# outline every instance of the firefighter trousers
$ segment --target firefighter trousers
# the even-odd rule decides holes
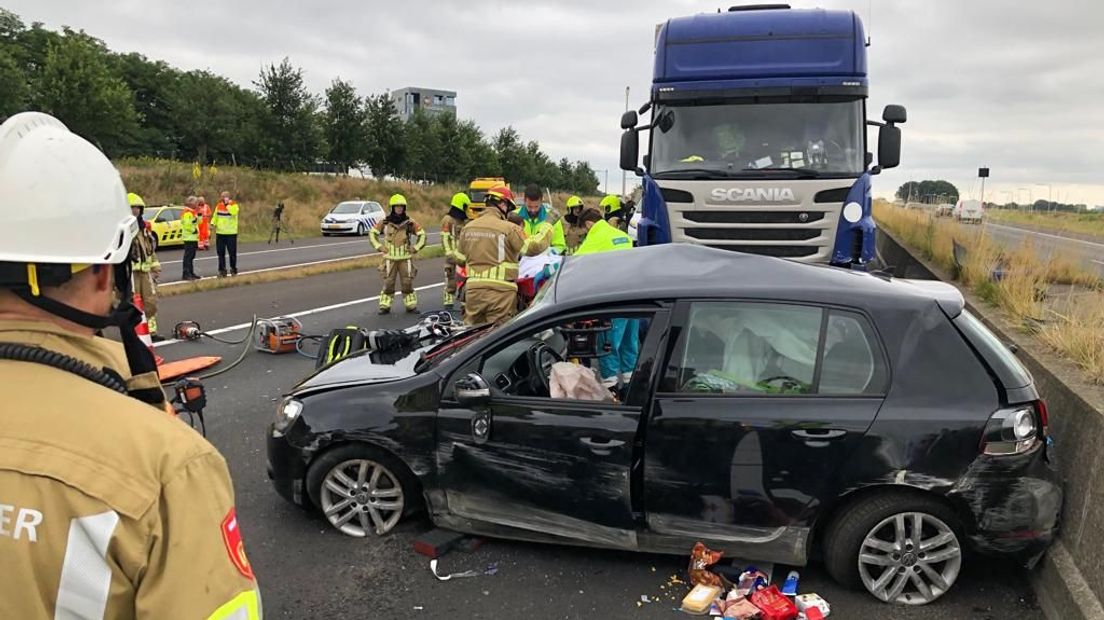
[[[157,330],[156,314],[158,309],[156,287],[150,272],[138,271],[133,272],[134,291],[141,299],[150,332],[154,334]]]
[[[477,325],[485,323],[500,324],[515,315],[517,311],[517,290],[501,286],[482,286],[469,282],[465,291],[464,322],[469,325]]]
[[[416,294],[414,290],[414,277],[418,274],[412,259],[395,260],[384,259],[379,268],[383,284],[380,299],[380,308],[390,308],[396,288],[396,280],[400,280],[404,304],[408,308],[417,306]]]

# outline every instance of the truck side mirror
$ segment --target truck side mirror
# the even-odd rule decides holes
[[[637,132],[631,129],[627,129],[621,136],[620,153],[620,166],[622,170],[629,171],[636,171],[639,157],[639,138]]]
[[[887,123],[905,123],[907,119],[907,115],[905,107],[901,105],[891,104],[885,107],[883,113],[883,120]]]
[[[891,123],[881,127],[879,132],[878,147],[878,167],[881,169],[888,169],[898,166],[900,162],[901,138],[901,132],[900,128]]]
[[[638,124],[638,116],[637,112],[633,110],[629,110],[624,113],[621,118],[620,125],[622,129],[632,129]]]

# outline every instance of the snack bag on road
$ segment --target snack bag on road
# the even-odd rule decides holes
[[[710,550],[701,542],[697,542],[692,549],[688,570],[691,583],[720,587],[724,586],[721,579],[717,574],[710,571],[710,567],[717,563],[723,556],[723,552]]]
[[[797,607],[791,600],[780,593],[777,586],[772,585],[766,588],[753,592],[749,597],[750,601],[761,611],[764,620],[796,620],[798,613]]]

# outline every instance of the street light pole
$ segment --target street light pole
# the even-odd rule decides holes
[[[626,192],[626,188],[627,176],[626,178],[627,171],[622,170],[622,177],[621,196],[624,197]],[[625,112],[629,111],[629,105],[630,87],[626,85],[625,92]]]

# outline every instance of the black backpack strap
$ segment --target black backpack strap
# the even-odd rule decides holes
[[[78,359],[39,347],[13,343],[2,343],[0,347],[0,360],[7,360],[45,365],[65,371],[127,396],[128,392],[125,383],[119,375],[107,369],[100,370]]]

